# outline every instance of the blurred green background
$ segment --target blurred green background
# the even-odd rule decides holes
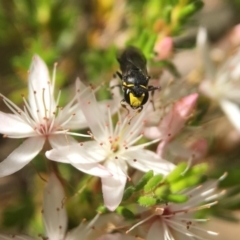
[[[119,51],[129,44],[139,47],[150,61],[154,57],[153,50],[155,42],[167,36],[173,37],[176,53],[194,47],[197,30],[199,25],[204,25],[208,28],[211,42],[215,43],[221,40],[235,24],[240,23],[240,1],[221,0],[205,1],[204,8],[201,0],[172,0],[98,0],[92,1],[74,0],[63,1],[59,0],[41,0],[37,1],[27,0],[9,0],[0,2],[0,92],[19,105],[23,104],[21,94],[27,94],[27,72],[34,54],[39,54],[47,64],[51,73],[55,62],[58,62],[57,75],[57,87],[67,89],[63,94],[67,100],[67,92],[78,76],[82,81],[97,85],[103,82],[109,82],[113,74],[118,68],[116,57]],[[41,213],[40,215],[42,192],[44,183],[38,175],[39,172],[44,176],[47,171],[46,164],[43,155],[37,157],[34,162],[12,176],[0,179],[0,231],[9,232],[25,232],[31,234],[42,232]],[[98,180],[90,180],[70,166],[60,165],[60,171],[69,184],[67,186],[70,199],[68,205],[68,209],[70,217],[69,223],[70,227],[76,226],[80,219],[94,216],[93,206],[98,206],[101,196],[97,198],[93,197],[93,191],[99,192],[100,186]],[[213,165],[212,175],[220,176],[229,167],[229,182],[225,183],[225,187],[239,185],[240,179],[239,161],[240,153],[238,145],[230,149],[222,147],[222,141],[215,136],[210,154],[206,157],[214,161],[207,160]],[[5,139],[0,139],[0,159],[3,159],[19,144],[19,140]],[[87,188],[80,194],[74,195],[86,182],[90,181]],[[0,101],[0,109],[5,112],[9,111],[4,104]],[[160,67],[154,75],[159,75],[164,68]],[[230,167],[226,161],[232,161]],[[235,209],[239,209],[239,205],[235,204]],[[82,207],[76,211],[76,206]],[[165,66],[162,62],[159,66]],[[217,158],[218,164],[214,164]],[[219,213],[219,209],[215,210]]]

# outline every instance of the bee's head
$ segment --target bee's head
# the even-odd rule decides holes
[[[143,89],[133,87],[135,88],[129,89],[125,89],[124,94],[124,98],[127,103],[134,109],[136,109],[143,105],[147,102],[149,95],[148,91],[143,91]]]

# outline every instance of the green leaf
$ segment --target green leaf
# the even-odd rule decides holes
[[[187,201],[188,200],[188,196],[179,194],[169,194],[166,198],[167,201],[177,203],[183,203]]]
[[[126,189],[125,190],[123,195],[123,199],[121,200],[125,201],[130,198],[135,191],[136,191],[135,187],[131,186]]]
[[[144,54],[147,59],[151,58],[152,54],[153,54],[153,50],[157,37],[157,35],[152,35],[154,34],[150,35],[147,42],[145,43],[143,51]]]
[[[106,213],[107,212],[107,208],[106,207],[102,205],[103,206],[99,206],[96,211],[100,213]]]
[[[136,216],[132,213],[133,212],[128,209],[122,206],[119,206],[116,210],[117,213],[121,215],[125,218],[130,219],[134,219],[135,217]]]
[[[181,163],[166,177],[166,181],[172,183],[170,182],[174,182],[176,181],[180,178],[182,177],[182,172],[183,174],[186,170],[188,166],[188,163],[187,162],[183,162]]]
[[[159,187],[154,191],[156,192],[154,192],[157,197],[161,199],[166,198],[166,197],[170,192],[169,186],[165,185]]]
[[[20,230],[21,229],[24,229],[29,223],[33,217],[34,211],[35,211],[33,203],[31,198],[26,194],[26,196],[24,196],[19,200],[17,204],[10,206],[6,207],[3,213],[3,221],[2,225],[8,227],[18,226]]]
[[[198,164],[189,169],[187,173],[186,172],[186,176],[191,175],[197,175],[195,174],[200,175],[204,175],[208,168],[208,165],[205,163],[200,163],[202,164]]]
[[[140,198],[139,196],[138,202],[141,206],[145,206],[147,207],[155,205],[157,203],[157,199],[153,197],[147,196],[141,196]]]
[[[158,175],[153,176],[147,183],[144,187],[144,191],[148,192],[152,190],[156,187],[157,187],[158,184],[162,181],[163,177],[164,176],[160,174],[156,174]]]
[[[175,182],[170,185],[171,192],[174,193],[179,192],[190,187],[196,186],[197,185],[202,182],[203,178],[203,176],[198,176],[200,175],[194,176],[195,175],[191,176],[190,176],[178,181],[179,182]]]
[[[153,176],[154,174],[152,170],[151,170],[145,174],[144,175],[140,180],[136,186],[135,185],[135,190],[138,191],[142,190],[143,188],[146,184]]]
[[[194,2],[189,4],[183,8],[179,11],[179,15],[178,17],[181,22],[186,22],[187,18],[188,18],[201,9],[203,6],[204,5],[202,1],[198,0],[199,1],[194,1]]]

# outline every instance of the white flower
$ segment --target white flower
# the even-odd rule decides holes
[[[137,116],[133,118],[130,125],[128,123],[130,118],[126,117],[123,120],[118,113],[118,120],[115,127],[111,116],[111,112],[109,106],[106,106],[108,113],[107,117],[104,113],[98,106],[98,104],[93,93],[92,94],[88,88],[79,98],[81,108],[88,122],[93,137],[92,141],[82,143],[54,149],[46,152],[46,156],[50,159],[71,164],[80,170],[84,171],[86,170],[82,168],[83,164],[88,164],[104,162],[103,164],[112,174],[112,176],[102,178],[102,186],[104,202],[107,207],[111,210],[114,210],[121,202],[125,185],[128,178],[127,172],[129,165],[134,168],[144,172],[148,171],[152,169],[157,173],[168,174],[174,167],[173,163],[168,162],[153,152],[143,148],[157,141],[155,141],[138,145],[134,145],[142,136],[141,130],[142,131],[144,124],[144,117],[147,118],[149,116],[144,116],[144,110]]]
[[[217,235],[217,232],[208,231],[201,228],[199,223],[209,221],[206,219],[195,219],[193,213],[202,209],[209,208],[217,203],[216,199],[225,192],[217,192],[217,187],[218,181],[223,179],[227,175],[225,174],[218,180],[212,180],[208,181],[202,185],[192,189],[182,192],[189,197],[188,201],[184,203],[178,204],[170,203],[166,205],[162,205],[156,206],[150,211],[146,211],[142,213],[143,219],[128,230],[127,232],[129,232],[138,226],[141,225],[140,231],[146,240],[160,240],[158,239],[167,240],[193,240],[197,240],[209,239],[206,237],[210,234],[211,235]]]
[[[45,229],[45,236],[39,235],[42,239],[55,240],[80,240],[78,239],[87,240],[94,240],[104,234],[107,229],[101,230],[105,225],[107,226],[109,222],[115,223],[119,221],[119,217],[116,215],[110,215],[100,216],[99,214],[91,221],[89,223],[83,222],[77,227],[67,232],[67,215],[66,210],[64,204],[66,198],[64,192],[63,188],[60,182],[56,176],[52,173],[49,178],[48,182],[44,190],[43,205],[42,216],[43,214],[43,221]],[[0,234],[0,240],[32,240],[37,239],[32,237],[24,235],[8,235]]]
[[[206,79],[203,80],[200,86],[200,90],[206,95],[216,101],[217,101],[220,106],[225,113],[228,118],[235,128],[240,132],[240,77],[240,48],[236,49],[238,50],[218,69],[216,71],[210,58],[209,51],[207,43],[207,34],[206,29],[200,27],[197,39],[197,44],[199,49],[202,56],[202,59],[206,73]]]
[[[89,135],[75,134],[68,131],[71,129],[80,129],[87,126],[86,120],[80,109],[77,99],[78,95],[81,95],[87,88],[82,84],[83,88],[79,89],[79,80],[76,81],[76,93],[68,104],[63,108],[58,105],[60,94],[59,92],[56,102],[54,98],[55,70],[53,76],[53,81],[51,82],[47,68],[42,59],[38,56],[34,56],[29,75],[29,97],[27,102],[23,96],[24,106],[23,110],[18,107],[8,99],[1,95],[5,103],[13,113],[9,114],[0,112],[0,133],[1,133],[10,138],[28,138],[4,160],[0,164],[0,177],[2,177],[13,173],[19,170],[31,161],[41,150],[47,139],[52,147],[57,147],[76,142],[70,135],[90,136]],[[102,168],[99,168],[100,173]]]

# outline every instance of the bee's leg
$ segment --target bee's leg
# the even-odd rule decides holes
[[[127,107],[128,106],[127,102],[123,99],[122,98],[121,102],[120,102],[122,107],[127,110],[127,116],[128,116],[130,111],[129,110]]]
[[[113,78],[117,78],[117,75],[122,81],[122,74],[121,73],[117,71],[114,75],[113,73]],[[110,87],[110,89],[112,89],[116,87],[117,87],[121,88],[122,86],[122,84],[117,84]]]
[[[153,108],[154,112],[155,111],[155,107],[154,103],[153,98],[155,91],[155,90],[159,90],[162,88],[160,87],[148,86],[148,91],[152,92],[151,93],[151,101]]]
[[[113,76],[115,78],[118,76],[122,81],[122,74],[121,73],[117,71]]]
[[[135,112],[134,114],[129,120],[128,124],[130,125],[132,119],[143,110],[143,106],[140,106]]]

